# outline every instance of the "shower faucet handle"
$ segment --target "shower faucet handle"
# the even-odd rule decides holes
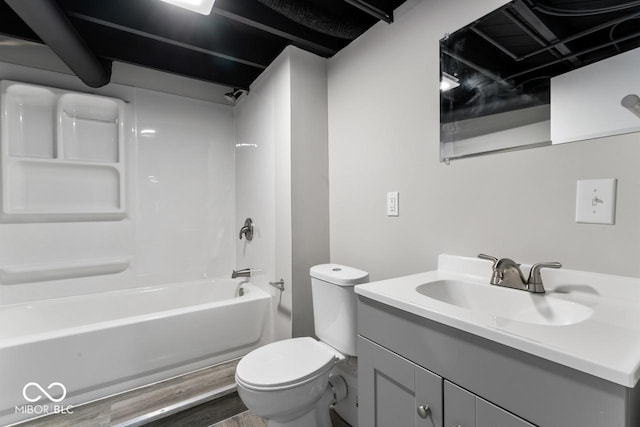
[[[243,236],[244,235],[247,241],[251,241],[253,237],[253,232],[254,226],[253,222],[251,218],[246,218],[244,225],[240,230],[239,235],[239,239],[241,240]]]

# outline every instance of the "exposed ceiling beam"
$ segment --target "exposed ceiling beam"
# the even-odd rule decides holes
[[[393,11],[385,11],[378,8],[374,6],[369,2],[365,0],[343,0],[347,3],[367,13],[372,16],[389,24],[393,22]]]
[[[534,28],[539,35],[549,44],[552,44],[558,42],[558,36],[543,22],[535,14],[522,0],[516,0],[513,5],[514,10],[530,25]],[[563,43],[555,45],[555,49],[559,52],[561,56],[566,58],[576,67],[580,66],[581,62],[577,57],[571,55],[571,50]]]
[[[635,32],[621,37],[580,50],[570,54],[566,57],[562,57],[554,61],[548,62],[526,70],[517,73],[507,77],[507,79],[515,78],[562,62],[568,60],[609,47],[615,45],[632,40],[636,40],[640,38],[640,32]]]
[[[212,12],[218,15],[288,40],[299,47],[325,57],[331,56],[337,52],[342,46],[334,46],[329,41],[329,37],[316,36],[314,37],[309,36],[310,30],[303,27],[272,11],[265,7],[266,13],[260,13],[257,9],[255,3],[251,4],[240,0],[217,0]],[[294,33],[302,34],[306,33],[305,38]]]
[[[76,0],[11,0],[7,2],[0,1],[0,34],[53,45],[40,34],[30,22],[25,23],[7,3],[36,7],[36,15],[46,16],[42,4],[54,5],[87,51],[93,55],[93,60],[110,72],[110,61],[119,61],[159,70],[226,86],[246,89],[281,52],[287,45],[293,45],[323,57],[331,57],[351,42],[377,21],[371,14],[362,12],[363,7],[389,22],[394,5],[402,4],[405,0],[357,0],[359,8],[354,7],[344,0],[217,0],[212,13],[206,16],[192,13],[156,0],[120,0],[98,1]],[[79,51],[69,43],[63,43],[68,50]],[[45,18],[44,27],[51,27],[51,19]]]
[[[266,68],[265,65],[215,51],[207,49],[157,35],[118,24],[82,14],[74,12],[68,12],[68,15],[74,18],[95,24],[107,27],[135,35],[155,40],[163,43],[209,55],[257,68],[262,70]]]
[[[183,10],[157,0],[110,0],[106,2],[98,2],[82,0],[57,0],[61,7],[74,23],[81,19],[92,21],[99,25],[110,25],[114,28],[165,41],[173,41],[187,49],[193,49],[219,56],[237,59],[241,62],[259,64],[266,67],[281,51],[285,39],[239,23],[213,13],[206,16]]]
[[[76,21],[79,32],[92,35],[87,37],[87,41],[100,57],[172,73],[226,86],[247,89],[251,83],[263,70],[255,67],[235,62],[222,58],[164,43],[160,41],[83,21]],[[120,47],[127,44],[136,49],[124,49]]]
[[[557,45],[571,42],[605,29],[614,29],[617,25],[630,20],[640,18],[640,12],[636,12],[628,15],[624,15],[595,26],[590,27],[584,30],[563,38],[547,46],[522,56],[520,60],[529,58],[556,47]]]
[[[44,43],[48,45],[73,72],[86,84],[91,87],[101,87],[110,82],[111,69],[98,59],[89,48],[54,0],[6,0],[6,2],[16,13],[38,36]]]

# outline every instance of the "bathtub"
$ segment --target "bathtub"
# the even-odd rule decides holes
[[[219,279],[131,289],[0,306],[0,426],[41,415],[44,411],[59,412],[76,405],[235,358],[243,355],[263,343],[269,323],[270,295],[249,282],[229,279]],[[43,392],[48,392],[54,400],[49,400]]]

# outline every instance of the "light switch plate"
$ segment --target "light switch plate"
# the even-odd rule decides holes
[[[581,223],[604,224],[615,224],[615,218],[616,192],[617,179],[589,179],[587,180],[577,180],[577,186],[576,209],[576,222]]]
[[[387,216],[399,216],[399,192],[388,192],[387,195]]]

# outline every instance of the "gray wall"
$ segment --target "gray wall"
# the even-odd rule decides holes
[[[521,262],[558,260],[568,268],[640,277],[640,136],[635,134],[455,161],[449,166],[439,163],[439,88],[438,39],[505,3],[499,0],[409,0],[396,11],[394,24],[378,24],[328,62],[330,213],[331,260],[370,271],[372,280],[409,274],[435,268],[439,253],[473,256],[480,252],[511,257]],[[576,224],[574,220],[576,179],[618,178],[618,198],[615,226]],[[400,217],[386,217],[385,196],[388,191],[400,191]]]
[[[327,128],[327,91],[326,60],[296,48],[289,48],[291,73],[291,231],[292,239],[291,254],[293,287],[292,288],[292,336],[308,336],[314,333],[313,311],[309,270],[313,265],[329,262],[329,207]]]

